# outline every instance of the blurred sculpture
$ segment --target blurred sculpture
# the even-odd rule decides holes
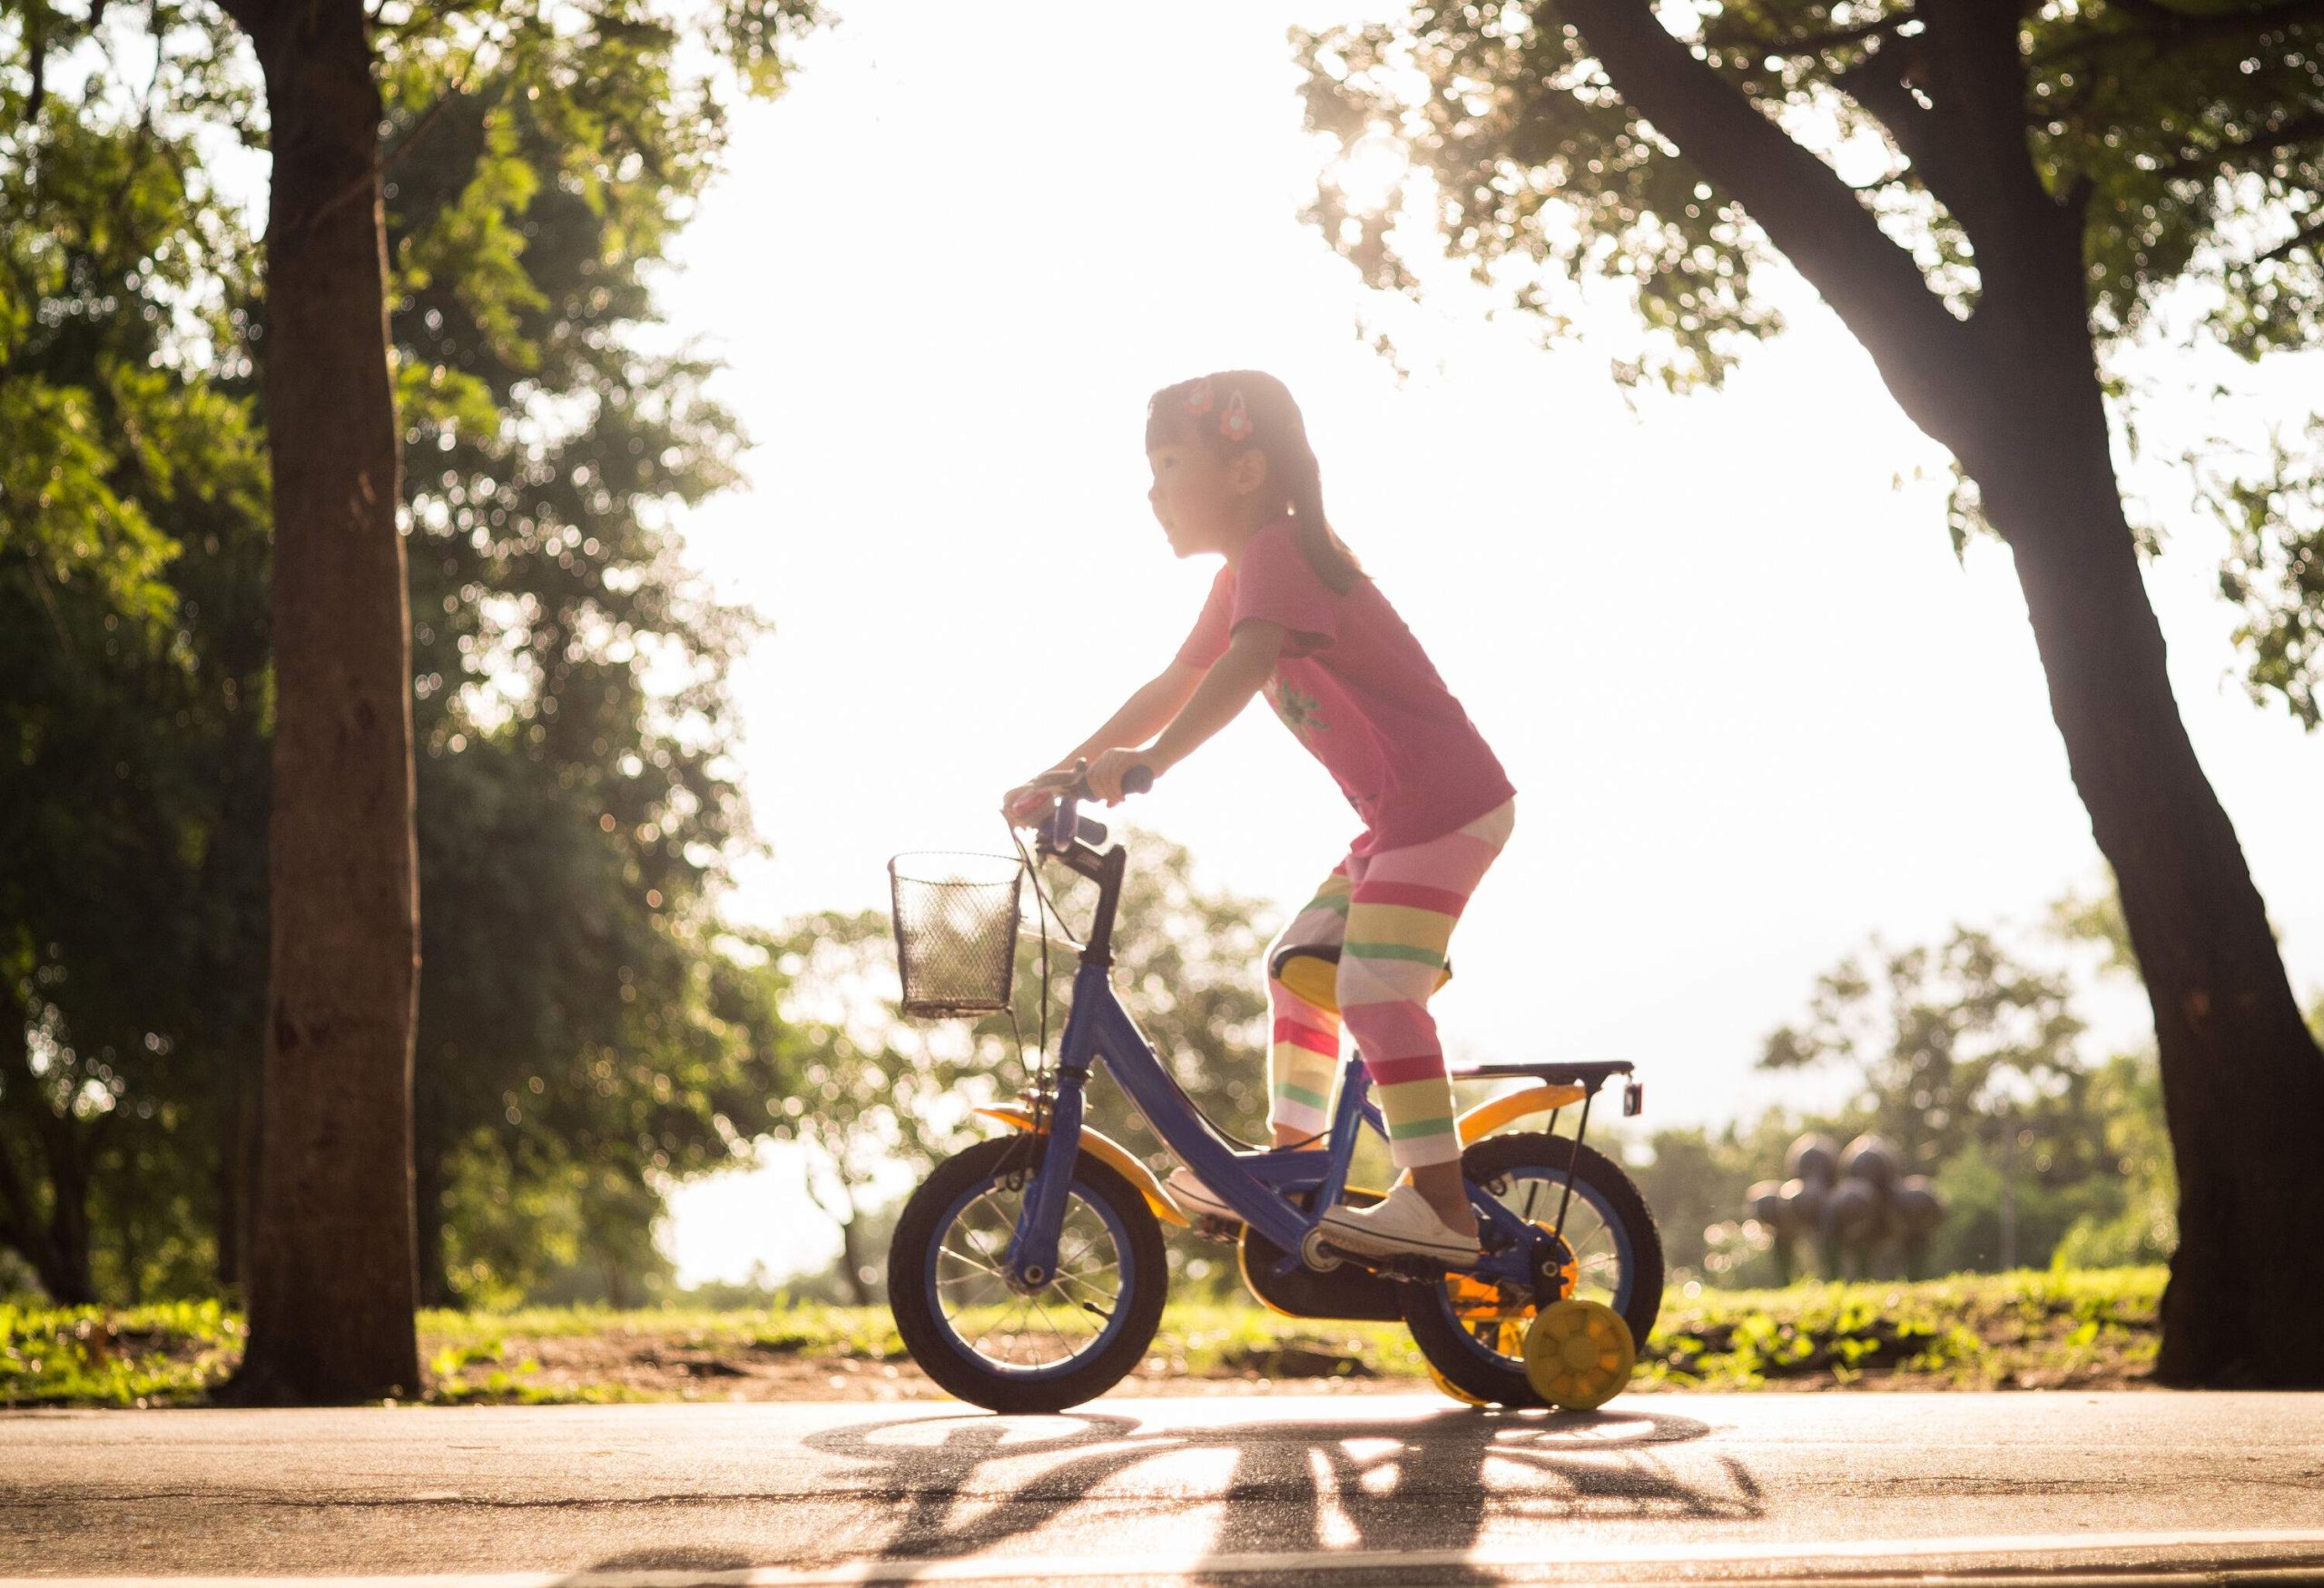
[[[1746,1215],[1769,1231],[1780,1276],[1786,1284],[1797,1276],[1799,1244],[1812,1242],[1821,1271],[1828,1277],[1864,1277],[1877,1257],[1894,1251],[1907,1277],[1919,1277],[1930,1237],[1943,1218],[1943,1202],[1927,1176],[1905,1174],[1902,1154],[1886,1139],[1867,1132],[1842,1148],[1830,1136],[1813,1133],[1798,1137],[1787,1151],[1785,1181],[1757,1181],[1746,1191]]]

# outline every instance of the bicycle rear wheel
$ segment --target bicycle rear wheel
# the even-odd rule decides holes
[[[1424,1358],[1451,1383],[1482,1400],[1515,1406],[1541,1404],[1526,1376],[1523,1352],[1526,1328],[1541,1307],[1572,1296],[1606,1304],[1622,1316],[1641,1352],[1659,1312],[1664,1281],[1664,1259],[1658,1228],[1637,1187],[1610,1159],[1570,1139],[1538,1133],[1512,1133],[1488,1138],[1464,1150],[1461,1160],[1464,1175],[1526,1222],[1548,1233],[1565,1211],[1560,1246],[1546,1250],[1532,1287],[1503,1287],[1451,1274],[1439,1283],[1400,1286],[1404,1320]],[[1564,1195],[1571,1163],[1571,1199]]]
[[[890,1250],[889,1295],[897,1327],[912,1358],[942,1389],[999,1413],[1055,1412],[1103,1394],[1136,1366],[1155,1335],[1167,1293],[1167,1260],[1159,1227],[1143,1198],[1119,1173],[1085,1153],[1076,1162],[1059,1243],[1058,1271],[1048,1284],[1028,1294],[1009,1287],[1001,1264],[1046,1143],[1019,1138],[983,1141],[940,1163],[905,1205]]]

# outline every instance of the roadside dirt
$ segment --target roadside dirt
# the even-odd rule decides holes
[[[533,1338],[510,1336],[497,1365],[518,1388],[515,1396],[484,1389],[481,1366],[465,1371],[472,1388],[463,1398],[586,1398],[607,1392],[626,1398],[749,1402],[832,1399],[929,1400],[945,1396],[908,1358],[886,1360],[813,1355],[781,1347],[729,1344],[702,1345],[667,1337],[605,1336]],[[1418,1394],[1430,1388],[1426,1378],[1379,1372],[1360,1359],[1294,1347],[1200,1375],[1162,1356],[1151,1356],[1127,1382],[1125,1393],[1154,1396],[1235,1396],[1275,1394]],[[2126,1390],[2152,1387],[2148,1377],[2114,1359],[2102,1357],[2073,1367],[2026,1366],[2004,1374],[1990,1387],[2031,1390]],[[1937,1375],[1874,1369],[1840,1377],[1828,1370],[1771,1374],[1765,1387],[1790,1391],[1869,1393],[1940,1390],[1955,1386]],[[1633,1392],[1650,1392],[1659,1386],[1641,1377]]]
[[[924,1400],[946,1397],[909,1359],[885,1360],[812,1356],[778,1347],[732,1344],[695,1345],[678,1340],[599,1336],[530,1338],[506,1336],[498,1366],[528,1393],[565,1398],[611,1386],[623,1395],[640,1398],[750,1402],[822,1399]],[[1411,1393],[1426,1387],[1426,1380],[1378,1375],[1359,1360],[1297,1351],[1280,1354],[1289,1358],[1193,1377],[1177,1364],[1155,1356],[1131,1376],[1130,1393],[1147,1396]],[[476,1384],[490,1368],[479,1364],[462,1376]]]

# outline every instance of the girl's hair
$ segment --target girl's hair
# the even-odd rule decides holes
[[[1303,416],[1286,387],[1276,378],[1256,370],[1227,370],[1195,378],[1161,389],[1149,399],[1145,442],[1149,452],[1167,443],[1196,443],[1223,457],[1256,449],[1265,458],[1268,492],[1278,495],[1280,508],[1293,519],[1302,551],[1314,572],[1332,591],[1344,594],[1366,576],[1354,555],[1334,531],[1323,510],[1317,460],[1305,434]]]

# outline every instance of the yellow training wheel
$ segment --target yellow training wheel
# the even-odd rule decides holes
[[[1618,1312],[1598,1302],[1566,1298],[1540,1310],[1525,1334],[1523,1350],[1526,1376],[1533,1389],[1549,1404],[1566,1410],[1596,1410],[1627,1386],[1636,1364],[1636,1347],[1628,1326]]]

